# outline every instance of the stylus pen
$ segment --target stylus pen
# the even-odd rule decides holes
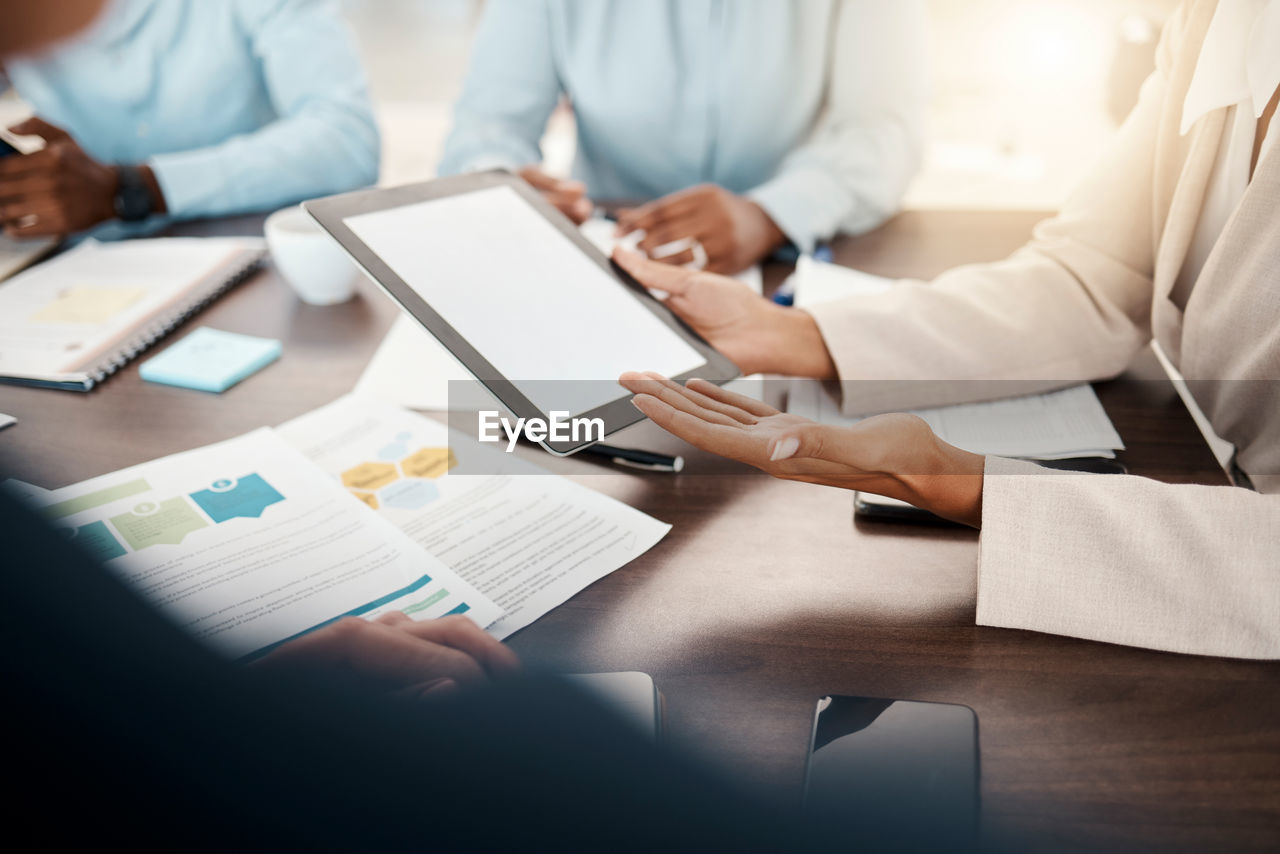
[[[616,465],[655,472],[678,473],[684,468],[684,459],[679,456],[672,456],[602,444],[596,444],[583,449],[581,453],[603,457]]]

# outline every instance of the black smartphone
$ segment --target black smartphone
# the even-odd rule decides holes
[[[918,850],[977,851],[979,843],[979,757],[977,717],[971,708],[959,705],[846,696],[827,696],[817,703],[805,780],[805,816],[825,833],[839,835],[870,850]]]
[[[7,141],[0,137],[0,158],[7,157],[13,155],[19,155],[21,152]]]
[[[912,522],[932,525],[962,527],[959,523],[952,522],[906,502],[865,492],[854,492],[854,512],[856,517],[884,521]],[[1127,474],[1127,468],[1115,459],[1085,457],[1036,462],[1042,467],[1096,474]]]

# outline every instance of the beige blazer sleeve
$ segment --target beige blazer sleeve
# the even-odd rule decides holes
[[[1181,13],[1171,21],[1158,54],[1158,69],[1143,86],[1140,99],[1109,151],[1091,171],[1058,216],[1038,225],[1031,243],[1004,262],[957,268],[930,282],[903,281],[886,294],[833,302],[808,309],[817,321],[838,370],[846,414],[864,414],[986,399],[1043,390],[1109,377],[1121,372],[1149,339],[1154,258],[1158,227],[1153,188],[1154,153],[1169,85],[1167,74],[1183,23]],[[1022,385],[1014,391],[1006,384],[1012,380]]]
[[[989,457],[986,470],[978,584],[977,623],[985,625],[1025,629],[1177,652],[1259,659],[1280,659],[1280,564],[1276,540],[1280,525],[1280,495],[1264,495],[1240,488],[1165,484],[1139,477],[1065,474],[1027,463]]]

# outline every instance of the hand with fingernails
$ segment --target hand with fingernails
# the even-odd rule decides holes
[[[64,130],[38,118],[31,118],[11,128],[12,133],[23,136],[39,136],[46,142],[43,149],[30,154],[0,158],[0,225],[10,237],[26,238],[54,236],[59,237],[86,230],[116,218],[115,197],[119,184],[118,167],[96,161]],[[150,167],[142,166],[139,171],[153,198],[153,208],[158,214],[165,211],[164,197]]]
[[[651,257],[663,263],[678,266],[692,265],[712,272],[734,274],[754,265],[787,242],[787,238],[765,211],[754,201],[712,184],[704,184],[681,191],[619,214],[615,236],[619,238],[640,231],[645,232],[637,247]]]
[[[253,665],[257,669],[269,671],[279,669],[349,683],[354,687],[416,699],[433,698],[520,671],[517,655],[466,617],[458,615],[417,622],[399,611],[386,613],[374,620],[347,617],[278,647]]]
[[[764,372],[824,379],[836,377],[836,368],[814,318],[803,310],[783,307],[763,298],[737,280],[708,272],[692,271],[651,260],[635,252],[616,248],[612,259],[644,287],[666,292],[665,305],[713,346],[737,365],[745,375]]]
[[[907,414],[889,414],[868,418],[851,427],[826,426],[776,409],[760,401],[694,378],[685,387],[656,373],[626,373],[618,381],[636,395],[633,404],[660,427],[699,448],[751,465],[779,478],[869,492],[903,500],[948,519],[977,527],[981,520],[984,458],[944,443],[920,417]]]

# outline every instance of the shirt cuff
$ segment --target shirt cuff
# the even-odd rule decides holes
[[[1038,479],[1055,473],[1034,463],[988,455],[985,462],[982,507],[982,524],[979,546],[976,622],[980,625],[1037,630],[1045,630],[1028,616],[1044,608],[1044,586],[1053,572],[1050,567],[1028,565],[1028,558],[1036,553],[1029,542],[1046,522],[1052,527],[1052,521],[1037,518],[1044,513],[1043,490],[1038,490]]]
[[[844,193],[834,187],[831,176],[820,171],[796,169],[782,173],[747,193],[747,197],[760,205],[778,227],[802,253],[812,253],[817,243],[832,237],[849,214],[849,203]]]
[[[174,219],[181,219],[207,211],[212,199],[227,194],[218,170],[203,151],[178,152],[156,155],[148,161],[163,195],[169,216]]]

